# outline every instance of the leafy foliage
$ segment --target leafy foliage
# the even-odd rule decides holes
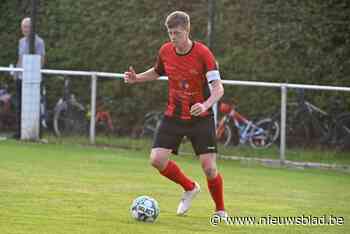
[[[292,0],[288,1],[274,0],[221,0],[216,2],[216,20],[213,50],[220,64],[223,79],[251,80],[349,86],[350,66],[350,3],[346,0],[314,0],[306,1]],[[154,63],[158,48],[167,38],[164,23],[165,17],[172,11],[178,9],[186,11],[191,15],[192,31],[192,39],[206,41],[207,19],[207,0],[184,1],[114,0],[97,1],[89,0],[74,1],[70,0],[52,0],[50,1],[39,1],[38,34],[45,39],[47,51],[48,68],[80,70],[93,70],[113,72],[123,72],[132,64],[137,71],[142,71],[150,67]],[[102,83],[100,87],[104,90],[102,95],[110,95],[120,103],[114,106],[114,112],[128,116],[133,116],[140,121],[145,111],[165,103],[166,85],[139,85],[132,87],[127,87],[120,81]],[[0,37],[1,45],[0,56],[1,66],[16,62],[17,56],[17,46],[20,35],[20,19],[29,15],[30,0],[3,0],[0,6]],[[241,106],[261,111],[271,104],[271,99],[278,103],[279,96],[276,90],[260,91],[236,87],[227,89],[226,96],[238,98],[249,95],[255,98],[240,98]],[[77,85],[78,92],[87,95],[86,86]],[[323,101],[327,98],[318,93],[316,99]],[[132,108],[142,108],[137,112]],[[49,95],[57,95],[56,91]],[[261,99],[261,94],[266,97]],[[57,96],[50,99],[56,100]],[[50,89],[56,89],[54,85]]]

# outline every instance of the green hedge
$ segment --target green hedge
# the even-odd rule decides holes
[[[285,1],[271,0],[218,0],[215,22],[214,51],[219,62],[223,78],[230,79],[304,83],[313,84],[342,85],[349,86],[350,68],[350,5],[347,0],[300,1],[296,0]],[[178,1],[148,0],[106,0],[102,1],[88,0],[52,0],[40,2],[38,29],[41,36],[45,39],[47,50],[48,68],[54,68],[80,70],[94,70],[112,72],[123,72],[132,64],[138,72],[148,68],[154,63],[157,50],[167,39],[166,31],[163,25],[166,15],[176,9],[184,10],[190,13],[192,20],[192,39],[206,42],[207,16],[207,0]],[[133,116],[132,120],[141,121],[146,110],[155,108],[156,103],[165,103],[166,95],[166,85],[139,85],[127,88],[122,82],[114,82],[102,82],[99,87],[105,95],[114,97],[119,102],[112,108],[118,116]],[[0,6],[0,39],[1,43],[0,58],[0,66],[16,62],[18,40],[21,35],[19,25],[22,17],[29,15],[30,0],[3,0]],[[279,102],[279,91],[271,90],[235,87],[226,89],[226,97],[238,99],[243,110],[259,112]],[[56,100],[61,91],[56,87],[60,81],[49,80],[50,100]],[[87,96],[87,83],[76,81],[73,88],[83,96]],[[311,93],[322,104],[332,93]]]

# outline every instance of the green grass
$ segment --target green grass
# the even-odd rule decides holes
[[[286,153],[286,159],[293,161],[316,162],[332,164],[350,165],[350,151],[341,152],[333,149],[327,148],[316,147],[312,148],[287,148]],[[264,158],[279,159],[279,148],[275,145],[266,149],[254,149],[248,145],[244,145],[225,147],[223,145],[219,145],[219,153],[226,156],[237,156],[251,158],[251,157],[260,158]],[[135,139],[127,137],[102,137],[100,136],[96,138],[96,144],[102,146],[108,146],[140,150],[138,149],[149,149],[152,143],[150,138],[145,138]],[[53,136],[48,136],[49,142],[53,143],[66,144],[64,143],[72,144],[70,143],[88,144],[88,138],[76,137],[59,139]],[[181,152],[193,153],[191,143],[187,142],[181,146]]]
[[[137,151],[118,149],[88,147],[70,144],[45,144],[23,143],[12,141],[1,141],[0,147],[0,234],[34,234],[48,233],[52,234],[69,233],[99,234],[120,233],[299,233],[350,233],[350,175],[336,172],[313,170],[298,170],[266,168],[255,165],[243,165],[237,162],[219,160],[218,165],[224,177],[226,207],[231,216],[290,216],[311,215],[315,216],[332,215],[345,217],[345,224],[340,226],[312,226],[288,225],[283,226],[263,225],[228,225],[222,224],[214,228],[208,223],[213,207],[198,160],[191,156],[173,157],[188,175],[197,180],[202,186],[202,193],[195,199],[187,217],[179,217],[174,214],[182,191],[176,184],[170,183],[148,165],[148,149]],[[133,199],[140,195],[150,195],[159,201],[161,212],[159,218],[155,224],[140,223],[133,220],[128,211]]]

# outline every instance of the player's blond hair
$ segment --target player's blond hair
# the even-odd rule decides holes
[[[181,11],[175,11],[173,12],[167,16],[165,23],[165,26],[169,29],[179,26],[183,27],[185,29],[189,30],[190,28],[190,19],[189,15],[185,12]]]

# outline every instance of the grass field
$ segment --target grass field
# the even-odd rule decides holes
[[[342,165],[350,165],[350,151],[340,151],[326,146],[322,147],[320,144],[318,147],[308,148],[286,148],[286,159],[292,161],[313,162]],[[227,147],[219,144],[219,153],[223,155],[232,156],[239,156],[248,158],[252,157],[257,158],[262,158],[279,159],[279,152],[278,143],[277,143],[268,149],[254,149],[248,145],[231,146]],[[132,149],[149,149],[152,143],[151,139],[147,138],[141,138],[137,139],[128,137],[119,137],[121,136],[108,137],[98,136],[96,139],[96,145]],[[60,139],[51,135],[44,136],[52,143],[65,144],[74,144],[78,143],[84,145],[89,144],[87,137],[67,137]],[[192,146],[188,140],[186,143],[181,145],[180,151],[187,153],[193,153]]]
[[[14,141],[1,141],[0,146],[0,234],[82,233],[87,234],[132,233],[287,233],[350,233],[350,175],[345,173],[314,170],[298,170],[266,168],[255,165],[243,165],[237,162],[219,160],[218,165],[224,177],[226,207],[231,216],[293,216],[310,215],[314,216],[331,215],[344,218],[345,225],[227,225],[223,223],[214,228],[209,223],[209,218],[212,213],[212,204],[199,163],[194,156],[173,156],[186,172],[201,184],[203,190],[193,203],[191,210],[186,217],[179,217],[174,214],[182,191],[177,185],[170,183],[148,165],[148,152],[144,150],[134,151],[130,150],[87,147],[71,144],[45,144],[21,143]],[[161,212],[159,218],[154,224],[136,222],[130,217],[129,208],[133,199],[140,195],[150,195],[159,201]]]

